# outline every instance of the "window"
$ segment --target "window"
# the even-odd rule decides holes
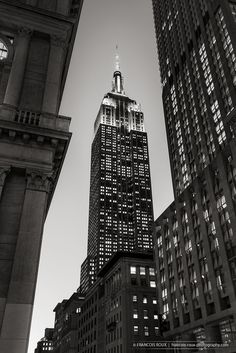
[[[158,320],[158,316],[157,312],[154,312],[154,320]]]
[[[157,304],[157,299],[155,298],[152,299],[153,304]]]
[[[155,326],[157,327],[154,327],[155,335],[157,335],[158,337],[159,333],[159,327]]]
[[[148,319],[148,310],[144,310],[144,319]]]
[[[136,274],[136,267],[134,266],[130,266],[130,274]]]
[[[133,302],[137,302],[137,295],[133,295]]]
[[[133,311],[133,318],[136,319],[138,318],[138,311],[139,310],[135,309]]]
[[[3,60],[7,58],[8,54],[8,50],[4,43],[1,41],[1,38],[0,41],[0,60]]]
[[[138,333],[138,326],[134,326],[133,329],[134,334],[137,335]]]
[[[154,281],[150,281],[150,287],[155,288],[156,288],[156,282]]]
[[[229,344],[233,342],[234,338],[235,326],[233,322],[233,320],[229,319],[230,320],[225,320],[219,323],[219,326],[222,338],[222,342],[225,343]]]
[[[135,278],[131,278],[131,284],[133,285],[137,285],[137,279]]]
[[[151,276],[155,276],[155,269],[153,268],[149,268],[149,275]]]
[[[141,286],[147,286],[147,282],[146,278],[141,278],[140,281]]]
[[[145,271],[145,267],[140,267],[140,275],[145,275],[146,274]]]
[[[144,334],[145,336],[149,336],[149,330],[148,326],[144,326]]]
[[[143,296],[143,303],[146,304],[147,304],[147,297],[145,296]]]

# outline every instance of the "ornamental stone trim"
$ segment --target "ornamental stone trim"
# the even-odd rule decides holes
[[[53,177],[52,179],[52,177],[53,173],[46,173],[42,171],[38,170],[28,170],[26,171],[27,183],[27,187],[25,187],[29,190],[39,191],[46,192],[48,193],[50,190]]]
[[[18,33],[19,37],[28,37],[32,35],[33,31],[31,28],[27,27],[18,27]]]
[[[67,48],[67,44],[66,40],[56,35],[51,35],[51,43],[53,46],[60,47],[63,49],[66,49]]]

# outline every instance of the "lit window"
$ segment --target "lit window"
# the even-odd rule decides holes
[[[149,336],[149,330],[147,326],[144,326],[144,334],[145,336]]]
[[[136,274],[136,267],[134,266],[130,266],[130,274]]]
[[[146,274],[145,271],[145,267],[140,267],[140,275],[145,275]]]
[[[149,268],[149,273],[151,276],[155,276],[155,269],[153,268]]]
[[[144,310],[144,319],[148,319],[148,311],[146,310]]]
[[[134,309],[133,312],[133,318],[136,319],[138,318],[138,313],[137,309]]]
[[[154,281],[150,281],[150,287],[155,288],[156,288],[156,282]]]
[[[152,304],[157,304],[157,299],[155,298],[153,298],[152,302],[154,303]]]
[[[134,326],[133,332],[135,333],[133,334],[138,334],[138,326]]]
[[[143,303],[146,304],[147,304],[147,297],[145,295],[143,298]]]
[[[137,295],[133,295],[133,302],[137,302]]]

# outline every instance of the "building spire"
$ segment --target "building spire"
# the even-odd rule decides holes
[[[120,60],[118,50],[118,45],[116,45],[116,49],[115,64],[115,69],[116,71],[120,71]]]
[[[115,71],[113,77],[113,84],[112,91],[121,94],[125,94],[123,87],[123,78],[120,71],[120,58],[118,52],[118,45],[116,45],[115,65]]]

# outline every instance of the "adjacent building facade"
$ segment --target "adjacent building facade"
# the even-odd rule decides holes
[[[0,5],[1,18],[0,23],[0,225],[0,351],[4,353],[25,353],[27,348],[39,259],[43,227],[48,210],[57,182],[70,139],[69,127],[70,118],[58,115],[61,100],[82,4],[82,1],[56,0],[49,1],[37,0],[7,1],[1,0]]]
[[[153,0],[153,7],[163,92],[163,101],[175,200],[156,221],[155,242],[155,249],[157,269],[159,308],[166,325],[165,337],[175,340],[216,342],[228,345],[228,351],[235,352],[236,330],[236,209],[235,201],[236,163],[235,125],[236,108],[236,95],[235,91],[236,81],[236,5],[235,1],[203,0],[199,1],[189,0]]]
[[[155,341],[159,335],[158,326],[158,320],[156,296],[156,284],[155,271],[152,252],[151,254],[129,252],[117,252],[98,274],[98,280],[88,293],[79,318],[78,330],[79,344],[78,351],[82,353],[88,352],[99,353],[123,353],[136,352],[136,345],[140,342],[148,342]]]
[[[92,146],[91,163],[90,197],[89,212],[88,245],[88,256],[81,268],[81,290],[85,292],[95,280],[98,272],[116,251],[146,251],[153,248],[152,234],[153,220],[153,215],[151,185],[147,135],[144,126],[144,117],[140,107],[135,101],[126,96],[123,86],[123,79],[119,67],[119,62],[117,57],[116,69],[114,73],[112,91],[105,95],[100,108],[94,125],[95,135]]]

